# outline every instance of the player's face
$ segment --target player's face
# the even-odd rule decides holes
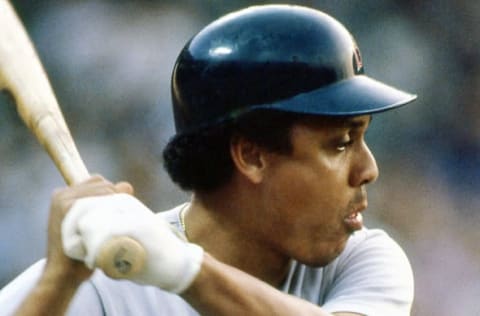
[[[311,118],[294,126],[291,135],[293,150],[292,155],[266,154],[267,164],[262,190],[262,198],[263,208],[266,212],[264,220],[268,223],[263,232],[275,249],[302,262],[314,265],[325,265],[336,257],[343,249],[350,234],[362,227],[361,213],[367,206],[367,195],[365,185],[377,179],[378,171],[375,160],[364,140],[364,136],[370,122],[371,116],[360,116],[348,118]]]

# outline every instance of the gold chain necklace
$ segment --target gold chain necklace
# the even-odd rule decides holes
[[[188,241],[187,231],[185,221],[185,215],[187,208],[187,206],[184,206],[180,211],[179,215],[180,219],[180,224],[183,231],[183,235],[182,237],[186,240],[184,241]]]
[[[185,215],[185,213],[186,207],[185,207],[181,209],[180,214],[180,223],[183,230],[186,235]]]

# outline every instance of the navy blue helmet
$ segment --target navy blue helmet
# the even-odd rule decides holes
[[[316,115],[337,116],[348,116],[375,113],[391,109],[412,102],[417,96],[399,90],[366,76],[360,51],[353,37],[343,25],[330,16],[320,11],[304,7],[287,5],[266,5],[252,7],[229,14],[207,25],[188,42],[177,59],[172,76],[172,102],[177,133],[187,133],[255,109],[271,109]]]

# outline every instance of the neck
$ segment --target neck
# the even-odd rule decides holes
[[[190,241],[200,245],[210,254],[221,261],[248,273],[278,288],[287,275],[290,262],[290,258],[286,257],[268,245],[268,241],[263,238],[257,232],[254,225],[258,225],[260,221],[256,221],[255,215],[258,210],[239,200],[240,195],[236,192],[233,196],[225,192],[216,192],[206,196],[194,195],[191,206],[185,212],[186,233]]]

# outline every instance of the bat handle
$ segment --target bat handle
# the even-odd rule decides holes
[[[76,147],[67,129],[58,126],[60,121],[52,115],[45,115],[40,117],[34,125],[41,141],[67,183],[69,185],[81,182],[89,178],[89,173]],[[104,271],[105,274],[113,278],[127,278],[131,277],[142,270],[146,259],[146,253],[143,247],[135,240],[129,237],[122,236],[109,239],[102,247],[96,259],[96,266]]]
[[[62,121],[55,119],[54,115],[48,114],[40,117],[34,125],[36,132],[40,141],[46,149],[65,180],[69,185],[81,182],[89,178],[89,173],[67,129],[58,125]],[[134,239],[125,236],[113,237],[103,244],[96,259],[96,266],[104,271],[105,274],[113,278],[119,279],[120,278],[125,279],[130,278],[141,271],[145,264],[147,254],[141,244]]]
[[[36,133],[65,180],[69,185],[81,182],[89,178],[89,173],[74,143],[68,130],[59,126],[60,121],[49,114],[40,117],[34,126],[37,130]],[[104,271],[105,274],[113,278],[130,278],[141,271],[145,264],[147,253],[140,243],[130,237],[122,236],[118,236],[110,239],[102,246],[96,260],[96,266]]]
[[[46,112],[35,119],[32,124],[31,128],[39,141],[52,159],[57,168],[68,185],[79,183],[88,179],[90,175],[76,147],[67,127],[61,125],[63,120],[56,117],[57,113]]]

